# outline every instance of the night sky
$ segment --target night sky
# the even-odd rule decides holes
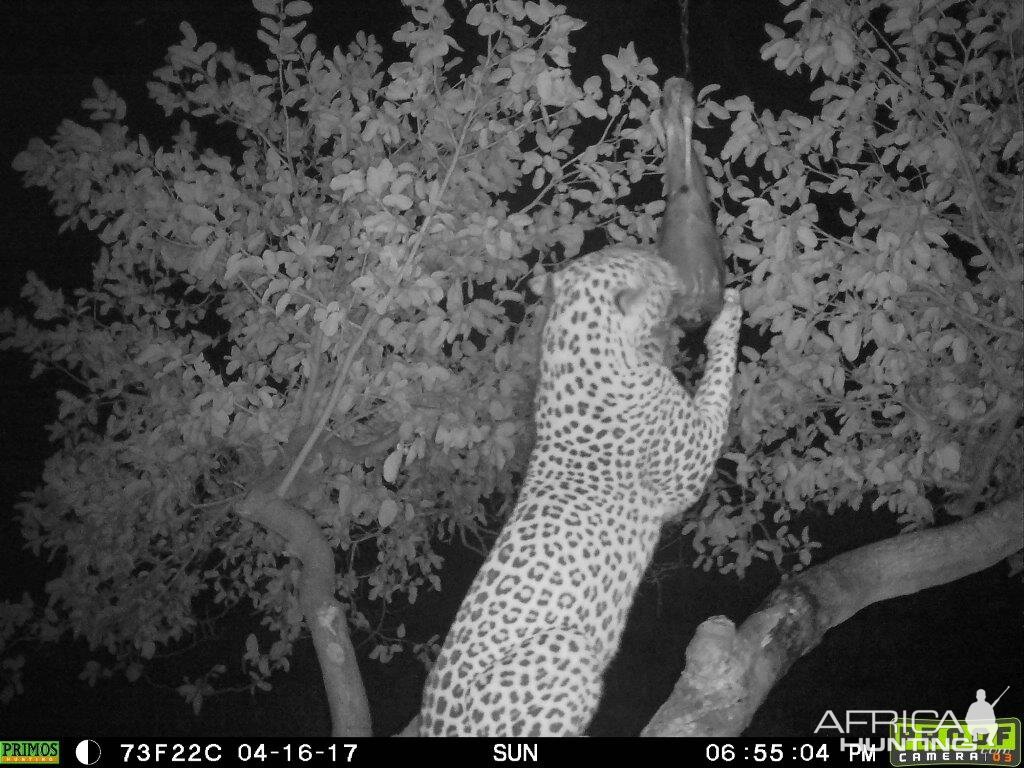
[[[155,143],[166,142],[178,126],[146,97],[146,80],[162,64],[166,47],[179,41],[178,22],[188,19],[202,41],[212,40],[255,65],[264,60],[262,45],[256,39],[257,15],[248,2],[217,0],[100,0],[91,2],[4,3],[7,36],[2,52],[0,170],[4,243],[0,306],[22,307],[18,295],[26,271],[32,269],[51,285],[71,287],[86,281],[99,242],[82,232],[59,234],[44,191],[24,189],[10,162],[33,136],[49,137],[63,118],[85,120],[79,106],[97,75],[128,101],[128,124]],[[1009,593],[1002,566],[963,583],[873,607],[829,635],[824,644],[798,665],[765,705],[751,732],[766,734],[809,734],[826,708],[933,709],[964,712],[978,686],[997,691],[1013,684],[997,714],[1020,713],[1023,699],[1019,597]],[[244,695],[214,700],[198,720],[173,691],[111,683],[95,691],[73,681],[78,669],[59,652],[30,657],[32,689],[9,711],[0,708],[0,726],[57,729],[93,729],[111,736],[150,723],[147,732],[174,734],[249,733],[311,735],[326,733],[326,713],[317,670],[306,644],[287,679],[275,680],[275,690],[254,700]],[[594,731],[612,736],[632,732],[654,711],[639,699],[664,700],[682,665],[682,651],[696,623],[716,612],[743,619],[768,591],[764,584],[686,572],[640,598],[622,656],[633,655],[640,670],[618,664],[609,673],[608,693],[624,697],[601,711]],[[759,60],[765,21],[781,24],[784,9],[769,0],[691,0],[692,77],[698,88],[716,81],[724,86],[717,99],[747,93],[760,107],[806,110],[808,86]],[[30,381],[24,359],[4,353],[0,359],[0,389],[5,407],[0,422],[0,471],[4,480],[0,508],[0,597],[13,597],[45,576],[41,565],[18,550],[9,511],[19,492],[35,486],[48,448],[42,426],[54,418],[53,379]],[[575,35],[579,79],[599,69],[601,57],[634,40],[639,55],[652,57],[663,79],[682,72],[677,0],[569,0],[568,11],[589,24]],[[347,43],[359,29],[370,32],[398,52],[389,35],[407,18],[398,0],[320,0],[308,23],[323,50]],[[366,674],[377,731],[382,735],[399,728],[415,711],[423,673],[417,664],[382,670],[371,661]],[[964,619],[963,608],[981,603],[980,619]],[[664,608],[673,588],[684,593],[681,604]],[[455,605],[467,584],[452,578]],[[226,657],[239,653],[242,627]],[[315,701],[303,707],[304,691],[316,691]],[[714,606],[702,603],[707,595],[719,595]],[[835,536],[849,536],[849,528],[836,527]],[[701,136],[713,148],[717,139]]]

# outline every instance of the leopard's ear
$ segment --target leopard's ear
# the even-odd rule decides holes
[[[625,288],[616,293],[614,297],[614,303],[624,316],[630,316],[644,295],[645,289],[641,287],[638,288]]]
[[[535,275],[528,280],[527,284],[530,290],[542,298],[546,303],[550,303],[559,284],[561,278],[561,274],[557,272],[542,272]]]

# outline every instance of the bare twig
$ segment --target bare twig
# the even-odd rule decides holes
[[[339,367],[330,396],[315,425],[276,491],[279,497],[283,498],[339,404],[354,358],[381,315],[371,310],[367,312],[357,335],[350,345],[348,352]],[[418,257],[421,246],[438,210],[456,167],[459,163],[468,132],[477,115],[477,104],[467,114],[460,137],[454,149],[451,162],[441,183],[434,196],[430,213],[425,217],[416,235],[414,242],[397,278],[389,289],[380,306],[387,308]]]
[[[978,443],[983,446],[980,461],[974,471],[974,478],[957,503],[949,510],[951,515],[958,517],[966,517],[973,512],[989,483],[991,474],[997,460],[1003,453],[1004,446],[1014,431],[1022,411],[1018,408],[1008,412],[1002,412],[997,420],[998,426],[994,434],[989,439],[979,438]]]

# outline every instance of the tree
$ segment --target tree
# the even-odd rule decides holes
[[[133,678],[146,660],[196,627],[198,605],[252,603],[276,638],[268,648],[252,635],[244,652],[254,687],[286,664],[303,617],[322,609],[323,622],[309,621],[316,641],[349,651],[346,620],[377,638],[371,655],[384,660],[403,648],[404,627],[371,623],[364,606],[415,600],[423,585],[439,587],[437,537],[479,535],[490,505],[511,494],[511,473],[525,458],[523,423],[530,407],[532,312],[523,311],[529,253],[565,258],[578,252],[585,233],[601,227],[614,239],[651,240],[661,203],[625,204],[630,185],[658,169],[649,103],[658,96],[651,65],[628,49],[607,58],[612,83],[571,81],[568,34],[582,25],[549,3],[476,5],[467,16],[476,63],[457,58],[451,18],[439,0],[406,1],[412,17],[395,35],[410,57],[384,68],[379,44],[361,34],[347,51],[321,52],[304,29],[308,3],[256,0],[267,64],[255,69],[198,37],[187,24],[149,90],[166,113],[186,116],[171,147],[155,147],[126,128],[124,100],[97,80],[88,125],[64,121],[51,143],[36,140],[15,160],[27,183],[47,188],[66,226],[87,225],[105,244],[90,286],[67,297],[30,275],[23,294],[37,307],[31,320],[4,313],[5,345],[31,355],[38,371],[56,368],[69,376],[42,485],[21,507],[23,535],[35,552],[60,552],[65,573],[47,586],[51,606],[32,625],[30,602],[8,607],[7,641],[18,631],[50,639],[71,628]],[[223,155],[201,142],[200,131],[214,122],[234,127],[238,146]],[[222,668],[181,688],[198,708]],[[573,138],[585,126],[598,139],[587,143]],[[352,666],[334,671],[354,685]]]
[[[345,622],[372,634],[381,660],[404,648],[404,628],[369,621],[368,602],[386,607],[438,583],[437,538],[478,534],[513,491],[512,477],[526,455],[535,315],[521,287],[531,272],[576,254],[591,231],[615,241],[652,242],[663,203],[636,201],[630,190],[658,168],[655,68],[627,47],[603,59],[609,78],[573,82],[568,35],[582,25],[548,2],[495,1],[468,8],[469,39],[456,41],[453,20],[439,0],[403,0],[413,18],[394,35],[410,56],[385,68],[379,44],[365,36],[327,55],[305,29],[306,3],[255,0],[269,59],[258,69],[197,38],[187,23],[150,91],[167,113],[186,116],[172,146],[155,148],[125,127],[125,103],[101,81],[86,104],[92,125],[64,122],[51,142],[35,141],[16,161],[28,184],[46,187],[67,227],[85,224],[105,243],[91,284],[69,298],[29,276],[24,294],[37,307],[32,320],[3,314],[4,343],[69,376],[42,485],[21,507],[23,534],[36,553],[60,553],[66,571],[48,586],[50,606],[7,605],[0,626],[13,673],[18,638],[52,639],[71,628],[133,678],[148,658],[193,630],[199,605],[252,603],[276,638],[268,647],[252,635],[245,653],[253,687],[286,664],[305,614],[320,653],[337,733],[368,729]],[[921,531],[941,516],[962,517],[1018,492],[1021,446],[1020,12],[1012,3],[799,3],[762,52],[791,74],[806,66],[814,80],[817,115],[758,113],[750,99],[702,100],[695,122],[729,121],[730,137],[719,157],[706,159],[724,249],[740,282],[753,339],[739,368],[736,433],[702,511],[688,522],[702,567],[742,572],[758,557],[795,572],[810,564],[816,544],[800,517],[816,509],[853,514],[864,504],[891,509],[906,530]],[[234,127],[238,146],[219,154],[199,138],[214,121]],[[181,688],[198,708],[220,669]],[[1012,518],[996,530],[1017,548]]]

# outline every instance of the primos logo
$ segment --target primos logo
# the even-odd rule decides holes
[[[23,765],[56,764],[60,763],[60,741],[8,741],[0,740],[0,765]]]
[[[939,720],[929,720],[913,718],[901,718],[891,723],[889,738],[889,757],[892,765],[934,765],[969,762],[974,765],[1020,766],[1020,721],[1015,718],[1001,718],[975,722],[969,718],[963,721],[950,717]]]

